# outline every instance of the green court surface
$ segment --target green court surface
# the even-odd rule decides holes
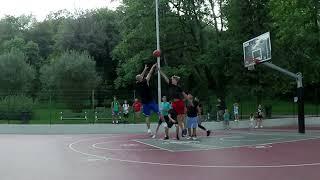
[[[248,132],[241,132],[225,135],[215,135],[211,137],[202,137],[195,140],[186,140],[184,139],[179,141],[175,140],[146,139],[138,139],[134,141],[154,147],[172,152],[194,151],[205,150],[223,149],[227,148],[242,147],[263,148],[267,148],[274,144],[290,142],[300,141],[320,138],[320,134],[313,133],[305,135],[301,135],[294,133],[282,132],[273,133],[275,132],[256,132],[252,133]]]

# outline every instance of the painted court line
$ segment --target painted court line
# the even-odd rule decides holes
[[[303,141],[308,140],[319,139],[320,137],[316,136],[306,138],[299,138],[302,137],[301,135],[297,135],[293,136],[284,134],[263,134],[247,133],[245,132],[240,134],[242,136],[226,135],[222,135],[207,137],[205,138],[214,138],[220,141],[243,141],[242,139],[236,140],[226,140],[223,138],[230,138],[245,137],[242,135],[248,135],[269,136],[280,136],[279,138],[267,139],[264,140],[264,141],[264,142],[252,144],[242,145],[231,146],[227,146],[221,145],[223,146],[211,145],[199,145],[198,147],[194,147],[190,146],[189,147],[194,149],[173,150],[161,147],[144,142],[143,142],[138,139],[134,140],[135,141],[146,145],[164,150],[171,152],[196,152],[201,151],[220,150],[224,149],[241,148],[257,146],[266,145],[278,144],[294,142]],[[288,140],[281,140],[282,139],[286,139],[289,137],[300,137],[298,138],[300,139]],[[263,140],[254,140],[252,141],[247,141],[250,142],[254,142],[263,141]],[[274,142],[266,142],[265,141],[273,141]],[[280,140],[281,141],[275,141],[276,140]],[[234,133],[232,134],[236,134],[238,133]],[[169,142],[171,141],[166,141]]]
[[[279,144],[295,142],[304,141],[309,140],[320,139],[320,137],[309,137],[311,138],[298,139],[292,140],[282,141],[267,143],[261,143],[246,145],[228,146],[210,146],[209,144],[209,148],[203,149],[195,149],[181,150],[177,150],[171,152],[195,152],[202,151],[219,150],[226,149],[239,148],[243,148],[256,146],[267,145]]]
[[[195,149],[183,150],[171,150],[174,152],[178,152],[191,151],[195,151],[199,150],[200,147],[202,151],[203,150],[206,150],[211,148],[215,148],[215,147],[219,148],[220,146],[211,145],[205,144],[197,144],[201,142],[199,141],[193,141],[189,140],[191,141],[162,141],[169,144],[171,144],[169,143],[174,144],[185,145],[189,147],[189,148],[193,148]]]
[[[253,135],[262,136],[266,135],[264,136],[284,136],[289,137],[287,136],[292,137],[290,136],[295,137],[301,137],[306,135],[297,135],[297,133],[291,132],[289,133],[291,134],[289,134],[285,132],[274,132],[274,133],[266,131],[267,132],[261,131],[258,131],[254,132],[236,132],[231,134],[237,134],[241,135],[246,134]],[[306,134],[309,136],[320,136],[320,134]]]
[[[240,139],[235,139],[233,138],[238,136],[236,136],[233,136],[229,137],[220,138],[218,139],[222,141],[226,141],[241,142],[239,141],[252,142],[267,141],[271,141],[284,139],[286,138],[276,138],[262,139],[264,140],[258,139],[245,139],[245,137],[241,136],[238,137],[242,137],[244,139],[239,138]]]
[[[149,146],[162,150],[171,152],[175,152],[176,151],[172,151],[172,150],[161,147],[154,145],[143,142],[137,139],[133,139],[135,140],[131,140],[142,144]]]
[[[140,141],[143,139],[137,139],[133,141],[135,141],[146,145],[147,145],[161,149],[171,152],[175,153],[176,152],[183,152],[200,151],[204,151],[216,149],[222,149],[226,147],[212,145],[198,144],[192,143],[196,141],[188,141],[187,140],[183,141],[179,141],[163,140],[155,140],[158,141],[170,144],[170,143],[173,144],[189,145],[191,145],[188,147],[195,148],[203,148],[201,149],[197,149],[179,150],[174,150],[161,147],[152,144],[146,143],[148,142],[144,142]],[[197,147],[192,147],[192,145],[194,145]],[[197,141],[197,142],[201,142],[199,141]]]
[[[101,156],[84,152],[80,151],[73,147],[75,145],[81,142],[83,142],[98,139],[96,138],[93,138],[89,139],[84,139],[76,141],[68,145],[69,149],[77,153],[87,156],[98,158],[105,160],[109,160],[122,162],[131,163],[141,164],[150,165],[169,166],[178,167],[185,167],[204,168],[281,168],[296,167],[315,166],[319,166],[320,162],[312,163],[295,164],[265,165],[244,165],[234,166],[220,165],[222,166],[216,165],[209,165],[185,164],[165,163],[154,162],[140,161],[129,160],[125,159],[111,158],[105,156]]]
[[[110,143],[119,142],[125,142],[134,141],[132,140],[125,140],[121,141],[114,141],[102,142],[93,144],[92,147],[96,149],[100,149],[114,151],[155,151],[159,150],[158,151],[162,149],[154,149],[140,148],[142,149],[134,148],[129,149],[119,148],[118,149],[114,148],[100,147],[98,145]],[[139,143],[138,141],[137,143]]]

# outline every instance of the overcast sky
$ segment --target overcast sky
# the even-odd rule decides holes
[[[0,0],[0,19],[5,15],[19,16],[23,14],[33,14],[40,21],[44,19],[49,12],[58,10],[65,9],[72,11],[76,9],[92,9],[104,7],[107,7],[111,9],[115,9],[119,4],[119,0]]]

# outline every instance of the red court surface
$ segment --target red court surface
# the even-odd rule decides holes
[[[133,134],[118,134],[116,135],[0,135],[1,180],[59,180],[63,179],[82,180],[139,180],[144,179],[161,180],[165,179],[202,180],[281,180],[318,180],[320,167],[320,138],[307,138],[290,142],[278,142],[273,144],[257,145],[206,150],[197,150],[186,152],[171,152],[148,145],[140,143],[134,140],[149,138],[145,135]],[[227,137],[234,132],[227,133],[220,132],[213,136]],[[199,141],[204,140],[208,137],[201,137]]]

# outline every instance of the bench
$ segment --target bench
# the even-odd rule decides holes
[[[86,120],[86,121],[88,120],[87,116],[87,112],[75,113],[77,112],[60,112],[60,120]]]

